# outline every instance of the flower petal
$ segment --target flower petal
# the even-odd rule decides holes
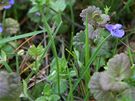
[[[0,23],[0,34],[3,30],[2,25]]]
[[[5,6],[2,8],[7,9],[11,8],[11,5],[9,5]]]
[[[111,35],[115,37],[122,38],[123,37],[125,33],[124,30],[112,30],[111,33]]]
[[[9,0],[9,3],[12,5],[15,3],[14,0]]]
[[[15,2],[13,1],[15,0],[10,0],[8,1],[9,5],[2,7],[5,9],[10,9]]]
[[[110,24],[106,24],[105,27],[111,34],[112,36],[120,38],[124,36],[125,33],[123,29],[122,30],[122,25],[120,24],[114,24],[116,25]]]
[[[105,27],[108,31],[112,31],[112,30],[114,27],[114,25],[110,24],[106,24]]]
[[[114,27],[114,29],[121,29],[122,27],[122,25],[120,24],[115,24]]]

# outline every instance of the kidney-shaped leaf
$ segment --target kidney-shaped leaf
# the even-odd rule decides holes
[[[107,91],[103,90],[100,84],[100,81],[101,73],[98,72],[94,73],[94,74],[91,78],[90,82],[89,87],[91,90],[92,95],[93,94],[95,99],[97,100],[95,101],[115,101],[116,99],[112,92],[111,91]]]
[[[131,73],[130,66],[130,62],[128,56],[124,53],[120,53],[122,54],[118,54],[114,56],[114,57],[109,60],[107,64],[109,68],[108,68],[107,72],[108,70],[109,74],[113,76],[114,78],[115,76],[117,80],[120,81],[129,77]]]
[[[128,88],[129,87],[127,83],[125,82],[116,80],[116,77],[111,76],[106,70],[105,72],[101,72],[100,75],[100,77],[99,82],[102,89],[102,90],[106,91],[119,92],[120,92]]]

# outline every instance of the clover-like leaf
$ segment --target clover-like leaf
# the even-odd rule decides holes
[[[116,78],[119,82],[120,81],[127,78],[131,75],[130,64],[130,62],[128,56],[124,53],[119,54],[115,55],[112,59],[109,60],[107,64],[109,68],[108,69],[109,74]]]
[[[29,47],[28,54],[34,58],[35,59],[41,56],[42,56],[42,55],[44,51],[44,49],[42,45],[38,45],[37,47],[34,45],[33,44],[30,48]]]
[[[60,74],[66,73],[67,64],[67,60],[63,57],[62,58],[58,58],[59,68],[59,70]],[[54,58],[51,63],[50,65],[51,69],[50,72],[54,72],[54,70],[57,70],[57,63],[55,58]]]

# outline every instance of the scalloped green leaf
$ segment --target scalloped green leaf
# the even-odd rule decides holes
[[[66,1],[64,0],[57,0],[53,2],[50,3],[52,3],[51,6],[53,9],[54,7],[56,11],[60,12],[65,10],[66,6]]]
[[[108,69],[109,74],[116,78],[118,81],[119,79],[119,81],[127,78],[130,77],[131,73],[130,66],[130,62],[128,57],[125,53],[121,53],[114,56],[114,57],[109,60],[107,64],[109,68]]]
[[[127,83],[125,82],[120,81],[116,79],[116,78],[112,76],[106,71],[105,72],[101,72],[100,77],[99,83],[100,83],[102,90],[106,91],[119,92],[120,92],[128,88],[129,87]]]
[[[101,73],[98,72],[94,73],[94,74],[91,78],[90,82],[89,87],[91,90],[92,95],[93,94],[95,99],[98,101],[115,101],[116,99],[116,98],[112,92],[108,91],[104,91],[101,86],[99,82],[100,82]]]
[[[126,97],[131,100],[127,100],[129,101],[134,101],[135,97],[135,87],[130,87],[132,88],[126,89],[122,94],[121,93],[122,97]]]
[[[104,14],[102,14],[102,12],[99,7],[93,6],[89,6],[89,7],[81,11],[83,12],[80,13],[80,17],[81,16],[84,23],[85,24],[87,14],[88,16],[88,23],[92,25],[100,24],[98,25],[106,24],[110,19],[110,17],[108,15]]]
[[[82,19],[85,23],[87,14],[88,16],[88,23],[94,25],[96,23],[95,18],[101,18],[99,17],[101,13],[102,15],[102,12],[98,7],[94,6],[90,6],[87,8],[82,10],[81,14],[80,12],[80,17],[82,17]]]
[[[85,35],[84,31],[81,31],[77,33],[73,38],[73,44],[75,47],[75,48],[79,50],[82,49],[83,46],[85,42]]]
[[[19,97],[21,93],[21,86],[20,77],[15,73],[8,73],[5,71],[0,71],[0,101],[19,101]]]
[[[130,62],[128,56],[124,53],[120,53],[122,54],[118,54],[114,56],[114,57],[109,60],[107,64],[109,68],[106,71],[102,72],[98,73],[100,72],[93,73],[95,74],[91,77],[90,85],[89,83],[89,88],[91,89],[91,93],[93,94],[95,99],[98,101],[118,101],[119,99],[123,99],[120,97],[124,95],[127,96],[128,96],[128,93],[123,93],[123,91],[129,92],[129,91],[127,91],[130,87],[127,82],[124,82],[124,80],[130,77],[131,73],[130,66]],[[132,92],[131,90],[130,93],[131,97],[134,93],[133,90]],[[121,96],[118,96],[119,95]]]
[[[13,34],[17,34],[19,32],[20,28],[20,26],[17,20],[10,18],[6,18],[4,24],[4,32],[8,34],[8,35]]]

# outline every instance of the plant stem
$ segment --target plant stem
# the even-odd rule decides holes
[[[45,27],[49,36],[49,39],[52,40],[52,49],[54,56],[56,60],[57,70],[57,74],[58,88],[58,93],[60,96],[60,81],[59,70],[59,66],[58,57],[55,44],[54,41],[54,39],[52,35],[53,33],[48,23],[47,22],[45,15],[44,17],[44,13],[42,7],[42,6],[39,5],[39,9],[41,14],[42,19],[41,17],[42,21],[42,22],[44,26],[44,29]]]

